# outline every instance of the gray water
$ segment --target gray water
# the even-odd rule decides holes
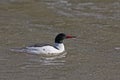
[[[120,80],[120,0],[0,0],[0,80]],[[54,43],[54,37],[61,32],[77,36],[77,39],[65,40],[64,42],[66,49],[67,54],[63,57],[54,59],[43,59],[38,55],[33,55],[22,53],[11,52],[10,50],[11,48],[22,47],[36,43]]]

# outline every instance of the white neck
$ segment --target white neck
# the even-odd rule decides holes
[[[55,43],[54,46],[56,48],[59,50],[60,50],[64,51],[65,49],[64,44],[62,43]]]

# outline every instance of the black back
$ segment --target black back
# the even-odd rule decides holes
[[[41,43],[36,43],[36,44],[28,46],[29,47],[39,47],[48,46],[48,45],[52,46],[53,45],[47,44],[41,44],[43,43],[39,44]]]

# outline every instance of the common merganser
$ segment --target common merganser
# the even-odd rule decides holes
[[[45,55],[50,54],[57,54],[61,53],[65,51],[65,48],[63,42],[64,39],[75,38],[75,36],[65,35],[67,34],[61,33],[57,35],[55,39],[55,42],[53,46],[49,45],[46,45],[42,46],[38,44],[37,44],[23,48],[19,49],[13,49],[13,51],[23,52],[27,53],[36,54],[47,54]]]

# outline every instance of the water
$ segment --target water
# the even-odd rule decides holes
[[[60,0],[0,0],[0,80],[75,80],[119,80],[120,78],[120,26],[119,28],[120,22],[120,0],[105,0],[107,1],[101,0]],[[52,59],[43,59],[38,55],[33,55],[10,52],[10,48],[22,47],[36,43],[44,43],[46,42],[53,43],[54,38],[59,32],[63,32],[67,34],[71,34],[77,36],[77,39],[67,40],[64,41],[67,53],[64,57],[60,58]]]

